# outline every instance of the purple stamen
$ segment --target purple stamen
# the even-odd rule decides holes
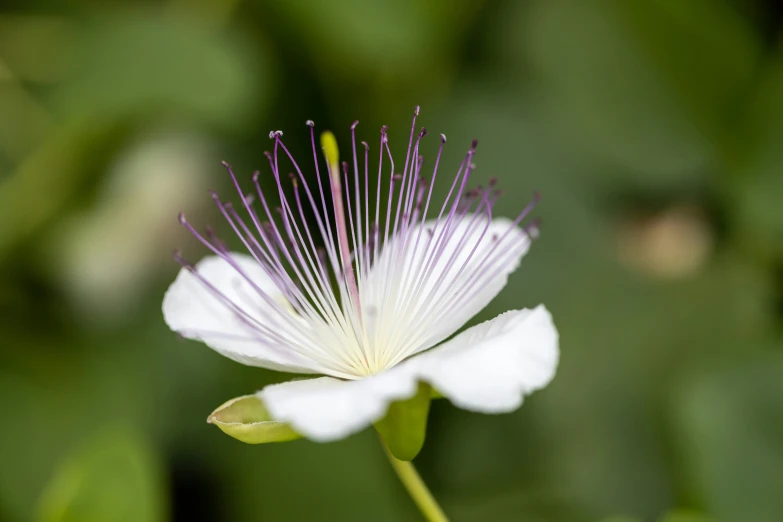
[[[300,167],[282,141],[282,130],[268,133],[274,144],[272,152],[265,152],[276,187],[276,196],[263,193],[258,172],[251,175],[255,193],[244,193],[229,163],[223,162],[242,204],[235,207],[210,191],[216,206],[251,257],[280,293],[270,294],[247,267],[208,226],[203,236],[180,214],[179,221],[202,244],[227,263],[238,276],[238,286],[230,290],[217,287],[176,252],[175,257],[247,330],[246,336],[188,328],[189,335],[210,336],[262,344],[305,365],[345,379],[377,372],[432,344],[439,323],[458,313],[463,304],[475,298],[507,270],[538,235],[539,219],[522,225],[540,200],[538,193],[505,230],[493,229],[493,207],[502,195],[497,178],[492,176],[484,187],[467,188],[476,166],[473,162],[478,142],[473,140],[456,173],[440,208],[431,223],[427,222],[446,138],[442,133],[431,175],[423,172],[425,156],[419,153],[428,130],[415,131],[420,108],[416,107],[411,125],[403,169],[396,173],[386,125],[381,126],[376,189],[370,190],[369,144],[364,141],[364,172],[362,177],[356,134],[358,120],[351,125],[351,163],[326,158],[330,198],[326,198],[315,141],[313,120],[308,120],[318,192],[316,197]],[[294,169],[281,176],[280,153],[292,163]],[[307,218],[312,213],[318,232],[311,232]],[[389,159],[388,174],[384,174],[384,155]],[[382,199],[382,189],[389,189],[385,204]]]

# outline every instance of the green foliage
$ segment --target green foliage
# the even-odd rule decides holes
[[[660,522],[716,522],[716,519],[706,515],[693,512],[677,511],[676,512],[672,512],[663,517]]]
[[[737,130],[738,149],[732,157],[730,172],[731,177],[725,191],[725,198],[732,200],[730,207],[736,218],[736,231],[740,241],[754,249],[763,260],[783,256],[783,209],[780,204],[783,193],[783,178],[780,167],[783,162],[783,154],[779,146],[783,133],[783,101],[779,95],[783,86],[783,62],[776,56],[764,68],[760,75],[760,79],[746,106],[741,124]]]
[[[166,505],[160,467],[150,449],[134,433],[113,427],[104,431],[89,440],[86,445],[67,457],[64,463],[56,470],[41,499],[38,520],[42,522],[163,522],[166,518]]]
[[[124,129],[115,122],[99,124],[91,121],[73,123],[54,132],[10,174],[0,181],[0,219],[5,225],[0,230],[0,261],[10,253],[13,248],[51,222],[75,195],[91,169],[98,167],[105,159],[106,149],[111,150],[122,136]]]
[[[204,23],[162,17],[155,13],[142,11],[114,16],[101,16],[87,21],[76,44],[78,57],[60,87],[52,97],[52,103],[57,112],[67,116],[88,113],[109,117],[134,117],[152,110],[158,115],[185,117],[202,120],[207,124],[230,129],[243,121],[246,116],[261,108],[266,100],[268,88],[262,81],[269,77],[265,70],[268,61],[262,53],[250,53],[242,39],[235,33],[220,33]]]
[[[701,0],[686,2],[675,0],[655,0],[646,2],[556,0],[535,2],[519,16],[524,28],[509,38],[525,38],[517,44],[538,70],[548,103],[558,124],[568,126],[573,139],[584,141],[590,152],[619,163],[640,181],[652,186],[680,184],[699,179],[711,161],[717,145],[723,140],[730,121],[728,116],[737,106],[753,78],[759,53],[756,38],[738,14],[720,1]]]
[[[783,423],[779,414],[783,406],[783,356],[777,351],[762,354],[739,366],[706,376],[685,387],[677,397],[675,409],[682,459],[697,495],[704,501],[709,511],[719,520],[750,520],[765,522],[780,520],[783,516],[783,499],[780,494],[783,483]]]
[[[232,399],[223,404],[210,414],[207,422],[216,426],[228,435],[248,444],[256,444],[272,442],[283,442],[293,440],[301,437],[288,424],[272,419],[262,401],[255,395],[248,395]]]

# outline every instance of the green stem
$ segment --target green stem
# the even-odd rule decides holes
[[[384,442],[384,449],[394,470],[424,517],[429,522],[448,522],[448,519],[439,505],[419,475],[412,463],[408,461],[402,461],[396,458],[390,451]]]

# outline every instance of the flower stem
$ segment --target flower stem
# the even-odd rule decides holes
[[[387,446],[383,442],[384,449],[395,472],[424,517],[429,522],[448,522],[448,519],[420,476],[411,462],[399,460],[392,454]]]

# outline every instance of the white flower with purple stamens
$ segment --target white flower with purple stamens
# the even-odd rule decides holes
[[[414,397],[424,382],[459,407],[485,413],[509,412],[520,406],[524,396],[549,384],[558,363],[558,334],[545,307],[511,311],[452,336],[500,292],[528,249],[537,225],[522,226],[537,201],[530,202],[513,221],[492,215],[499,193],[491,180],[489,187],[467,190],[477,142],[468,150],[443,202],[438,205],[432,197],[445,140],[442,134],[435,162],[426,169],[419,148],[426,131],[415,134],[415,115],[401,174],[396,173],[385,126],[381,131],[377,172],[370,170],[370,151],[367,142],[357,155],[356,122],[351,128],[353,165],[339,164],[336,141],[330,132],[321,136],[326,169],[319,165],[313,123],[309,122],[316,178],[312,189],[282,140],[282,132],[272,132],[273,152],[268,157],[278,193],[273,197],[262,192],[256,172],[252,197],[244,194],[230,166],[225,165],[238,191],[240,204],[233,206],[213,194],[216,205],[244,245],[245,253],[230,252],[211,232],[203,236],[182,217],[181,222],[213,253],[193,267],[177,256],[183,268],[165,295],[163,311],[167,325],[185,337],[202,341],[220,353],[241,363],[281,371],[322,376],[268,386],[256,394],[274,421],[288,424],[301,435],[321,442],[342,438],[383,419],[391,403]],[[294,173],[286,176],[280,162],[290,160]],[[315,222],[314,232],[307,226],[308,213]],[[322,184],[321,171],[329,180]]]

